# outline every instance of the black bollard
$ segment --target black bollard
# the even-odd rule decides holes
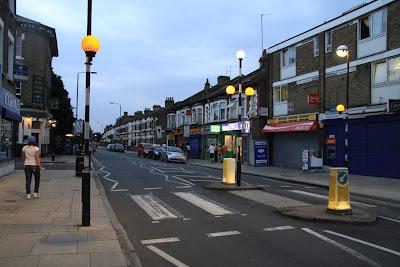
[[[86,170],[83,170],[82,173],[82,226],[90,226],[90,176],[90,171]]]

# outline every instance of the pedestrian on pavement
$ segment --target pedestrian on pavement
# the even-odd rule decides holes
[[[91,145],[92,157],[94,158],[96,151],[97,146],[96,142],[93,141]]]
[[[210,162],[213,163],[214,163],[215,159],[215,147],[213,143],[212,142],[209,146],[208,151],[209,149],[210,158]]]
[[[28,144],[23,147],[21,157],[24,164],[24,168],[26,179],[26,198],[29,199],[31,198],[31,187],[32,173],[35,179],[34,194],[34,198],[40,198],[39,192],[40,178],[41,165],[40,158],[40,150],[38,146],[36,146],[36,137],[30,135],[27,140]]]
[[[186,143],[186,156],[187,162],[189,159],[190,151],[190,147],[189,143]]]

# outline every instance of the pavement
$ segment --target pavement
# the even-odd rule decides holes
[[[126,251],[121,248],[127,246],[119,241],[120,233],[116,232],[112,218],[113,214],[107,207],[107,202],[101,194],[101,185],[95,181],[96,177],[91,177],[91,227],[81,227],[81,177],[75,177],[75,170],[50,170],[46,168],[42,175],[40,189],[41,198],[27,200],[25,193],[25,178],[22,170],[18,170],[12,174],[0,178],[0,266],[84,266],[130,266]],[[57,157],[58,162],[74,162],[74,156]],[[43,159],[45,167],[48,159]]]
[[[268,166],[266,167],[256,167],[248,165],[242,165],[242,173],[247,174],[293,182],[310,185],[329,187],[329,173],[324,171],[318,172],[304,172],[300,170]],[[349,175],[349,183],[350,193],[354,193],[362,195],[376,197],[398,201],[400,201],[400,179],[395,179],[389,178],[353,175]],[[217,169],[223,169],[223,163],[211,163],[206,160],[194,159],[190,159],[189,164],[199,166]]]

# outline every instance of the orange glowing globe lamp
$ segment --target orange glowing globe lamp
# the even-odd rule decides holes
[[[96,36],[90,35],[83,37],[81,44],[83,50],[87,55],[92,56],[93,56],[93,58],[100,48],[100,43]]]
[[[226,87],[226,93],[229,95],[233,95],[234,94],[236,90],[234,86],[230,85]]]
[[[343,113],[345,110],[346,109],[344,105],[343,104],[339,104],[338,106],[337,104],[336,110],[339,114]]]
[[[245,90],[245,95],[248,96],[253,96],[255,92],[254,88],[250,87],[247,87]]]

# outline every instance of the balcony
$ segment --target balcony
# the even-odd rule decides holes
[[[273,116],[283,116],[288,115],[288,101],[282,101],[280,102],[275,102],[273,108]]]

